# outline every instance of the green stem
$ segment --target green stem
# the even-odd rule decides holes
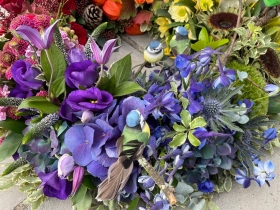
[[[147,62],[145,61],[146,62],[142,63],[138,69],[133,75],[131,79],[132,81],[136,79],[138,75],[144,67],[145,66]]]
[[[53,81],[54,69],[51,61],[50,58],[49,54],[47,50],[45,50],[47,58],[51,68],[51,73],[49,83],[49,87],[48,96],[51,100],[51,86]]]
[[[100,67],[101,69],[99,73],[99,78],[97,82],[96,83],[96,87],[97,87],[101,80],[103,74],[104,68],[103,69],[103,64],[100,64]]]
[[[253,102],[265,99],[271,97],[269,96],[264,96],[266,97],[262,97],[252,101],[255,101]]]

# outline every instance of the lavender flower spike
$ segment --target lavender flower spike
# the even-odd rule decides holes
[[[117,41],[117,39],[111,39],[106,42],[103,47],[102,52],[95,41],[91,37],[92,42],[91,45],[91,49],[95,58],[97,63],[101,65],[102,64],[106,64],[109,60],[110,57],[114,50],[118,49],[121,46],[115,47],[114,47]]]
[[[33,44],[40,50],[42,50],[50,48],[53,38],[54,31],[55,27],[59,20],[56,20],[54,23],[44,30],[44,32],[42,36],[37,30],[25,25],[23,25],[19,26],[16,30],[16,33],[20,36],[25,40],[28,41]]]

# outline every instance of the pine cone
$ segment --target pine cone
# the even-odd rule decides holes
[[[83,15],[83,13],[86,7],[91,4],[91,0],[75,0],[76,8],[76,12],[81,18]]]
[[[103,15],[103,11],[99,7],[92,4],[92,5],[87,6],[84,11],[83,16],[84,19],[86,23],[88,28],[90,29],[94,29],[99,25],[102,23]]]

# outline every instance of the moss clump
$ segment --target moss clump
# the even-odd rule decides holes
[[[252,111],[248,114],[251,119],[258,116],[262,116],[267,114],[268,109],[268,105],[269,99],[268,100],[267,94],[264,90],[264,88],[266,84],[265,80],[262,75],[257,69],[252,66],[247,66],[249,65],[242,64],[236,61],[231,61],[227,66],[227,68],[235,69],[236,70],[243,71],[248,73],[248,78],[253,81],[256,85],[255,85],[250,81],[248,79],[244,79],[243,82],[239,80],[236,81],[233,85],[237,87],[237,86],[244,85],[242,89],[242,98],[239,96],[238,100],[241,99],[249,99],[253,101],[254,101],[254,106],[252,107]],[[260,100],[255,100],[260,98],[264,98]],[[258,85],[258,87],[255,86]]]

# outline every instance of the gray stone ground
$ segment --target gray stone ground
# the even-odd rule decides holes
[[[254,182],[251,187],[247,189],[243,189],[241,186],[234,182],[232,190],[230,193],[215,194],[214,202],[219,206],[221,210],[280,210],[280,201],[278,201],[280,186],[280,150],[278,149],[272,157],[267,156],[267,159],[271,159],[275,165],[275,173],[276,177],[275,180],[271,181],[271,188],[265,185],[261,188],[257,186]],[[151,38],[145,35],[131,37],[129,36],[123,36],[122,46],[119,51],[114,53],[110,61],[111,64],[113,60],[121,58],[131,52],[133,66],[143,63],[143,57],[141,52],[147,45],[151,39]],[[26,195],[18,191],[16,187],[14,187],[6,191],[0,191],[0,210],[30,210],[30,208],[22,203]],[[71,200],[63,201],[55,199],[50,199],[40,207],[40,210],[71,210]],[[8,163],[13,160],[9,159],[2,162],[3,163]],[[2,172],[2,168],[0,168],[0,173]]]

